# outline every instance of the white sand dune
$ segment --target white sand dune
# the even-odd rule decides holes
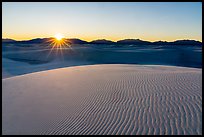
[[[160,66],[119,65],[93,65],[64,68],[39,72],[8,78],[2,80],[2,97],[3,101],[2,116],[2,128],[3,134],[128,134],[145,135],[156,134],[160,135],[167,134],[202,134],[202,69],[186,68],[182,67]]]

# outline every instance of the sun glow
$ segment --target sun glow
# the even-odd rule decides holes
[[[58,41],[63,40],[61,39],[65,37],[64,36],[58,33],[58,34],[55,35],[55,37]]]

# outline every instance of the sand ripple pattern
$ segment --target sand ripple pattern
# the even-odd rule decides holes
[[[19,76],[2,80],[2,85],[3,105],[2,126],[3,134],[29,134],[60,135],[128,135],[201,135],[202,133],[202,70],[198,69],[166,66],[150,66],[128,65],[119,65],[96,65],[72,67],[52,70]]]

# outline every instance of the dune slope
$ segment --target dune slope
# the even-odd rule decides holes
[[[3,134],[130,134],[142,135],[157,134],[202,134],[202,69],[197,69],[180,67],[162,66],[119,65],[93,65],[64,68],[39,72],[8,78],[2,80],[2,128]]]

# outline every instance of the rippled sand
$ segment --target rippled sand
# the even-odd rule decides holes
[[[39,72],[8,78],[2,80],[2,128],[3,134],[94,134],[117,134],[140,135],[147,135],[154,134],[158,135],[169,134],[186,134],[202,134],[202,69],[197,69],[180,67],[160,66],[121,65],[88,65],[51,70]]]

